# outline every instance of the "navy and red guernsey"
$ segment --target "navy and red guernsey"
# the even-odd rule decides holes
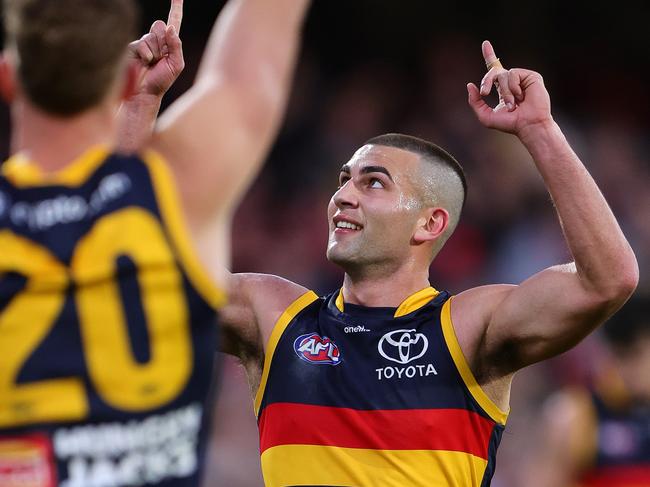
[[[592,392],[591,396],[596,420],[594,425],[597,429],[597,442],[593,467],[584,475],[580,483],[580,487],[645,487],[650,486],[650,411],[647,406],[640,406],[630,405],[618,408],[611,405],[598,394]]]
[[[263,373],[255,404],[258,417],[262,468],[266,486],[333,486],[488,487],[494,472],[496,452],[507,417],[485,394],[475,380],[459,346],[451,320],[451,297],[430,287],[411,295],[397,308],[371,308],[344,303],[340,291],[322,298],[310,291],[295,301],[278,320],[268,343]]]

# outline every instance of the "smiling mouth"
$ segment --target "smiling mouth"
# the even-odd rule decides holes
[[[336,223],[336,229],[352,230],[355,231],[361,230],[362,227],[353,223],[345,221],[340,221]]]

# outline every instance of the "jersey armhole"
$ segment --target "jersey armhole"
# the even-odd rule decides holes
[[[258,416],[266,386],[271,364],[275,350],[281,337],[289,324],[302,310],[318,299],[318,295],[312,291],[307,291],[286,308],[276,322],[269,338],[265,351],[264,365],[261,380],[255,398],[255,415]]]
[[[196,290],[201,296],[213,309],[217,310],[226,304],[226,292],[215,284],[213,278],[208,275],[196,254],[185,220],[182,214],[179,197],[169,169],[161,155],[150,150],[144,153],[142,158],[149,170],[152,179],[152,183],[163,221],[173,244],[180,262],[183,268]]]
[[[451,303],[453,298],[449,298],[443,306],[441,313],[441,322],[444,339],[453,361],[463,381],[469,392],[483,410],[496,422],[505,426],[509,411],[503,411],[490,399],[477,382],[472,372],[459,344],[452,321],[451,314]]]

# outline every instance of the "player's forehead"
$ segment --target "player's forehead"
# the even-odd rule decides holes
[[[369,166],[382,167],[388,170],[393,177],[408,176],[413,175],[419,166],[420,160],[418,155],[409,151],[393,147],[371,144],[363,146],[357,150],[349,161],[343,165],[342,170],[354,174]]]

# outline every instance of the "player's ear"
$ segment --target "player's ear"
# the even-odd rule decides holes
[[[428,208],[424,216],[421,217],[418,221],[416,230],[413,236],[413,242],[416,244],[420,244],[433,241],[439,238],[447,228],[449,223],[449,212],[443,208]]]
[[[3,52],[0,56],[0,95],[5,102],[9,104],[13,102],[16,94],[16,89],[15,72],[13,66],[8,60],[6,54]]]

